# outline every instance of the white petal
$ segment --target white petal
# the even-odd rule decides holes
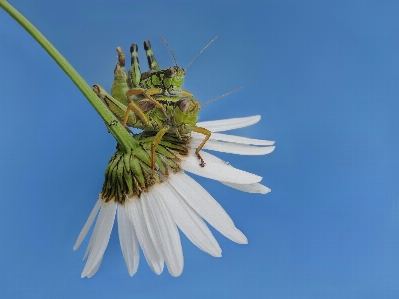
[[[275,146],[270,146],[262,147],[250,145],[233,143],[224,142],[213,140],[208,140],[205,144],[203,148],[205,149],[235,154],[244,155],[263,155],[271,153],[275,148]],[[191,145],[192,148],[197,148],[201,141],[197,139],[193,139]]]
[[[93,241],[91,241],[95,238],[93,238],[94,234],[96,231],[96,226],[95,226],[89,241],[89,243],[86,249],[84,256],[82,260],[83,262],[86,259],[89,254],[92,244]]]
[[[222,234],[231,240],[238,243],[243,244],[247,244],[247,239],[243,233],[235,227],[232,220],[220,205],[205,189],[194,180],[184,173],[180,173],[169,176],[169,182],[175,189],[197,213]]]
[[[97,224],[98,220],[98,218],[97,217],[96,224],[96,225],[95,225],[89,241],[89,243],[86,249],[84,256],[82,260],[84,261],[87,257],[88,256],[91,249],[92,243],[93,245],[94,235],[95,237],[98,233],[99,227]],[[99,200],[100,205],[100,209],[102,209],[104,204],[103,204],[101,200]]]
[[[95,229],[92,236],[93,240],[91,240],[91,246],[89,254],[88,259],[81,275],[82,278],[86,276],[95,269],[98,264],[101,260],[104,254],[106,248],[108,244],[114,221],[117,204],[113,202],[112,203],[102,204],[101,210],[99,216],[97,220]]]
[[[128,217],[133,224],[138,240],[148,264],[152,271],[159,275],[162,273],[164,265],[164,260],[159,250],[155,247],[153,242],[151,238],[147,227],[142,209],[141,201],[142,199],[133,198],[126,201],[125,204],[126,213]]]
[[[265,145],[267,146],[274,145],[274,141],[255,139],[238,136],[219,133],[213,133],[213,131],[211,137],[210,135],[210,140],[218,140],[227,142],[231,142],[243,144],[260,145]],[[191,135],[194,139],[198,139],[201,141],[204,139],[204,135],[192,131]]]
[[[73,250],[77,250],[81,244],[87,234],[87,233],[91,226],[101,206],[100,203],[100,198],[96,203],[88,218],[81,231],[77,239],[73,248]]]
[[[91,271],[87,273],[86,277],[89,278],[93,277],[98,270],[102,262],[103,258],[102,256],[100,260],[98,263],[97,263]]]
[[[221,160],[210,154],[205,152],[200,153],[206,164],[204,168],[199,165],[199,160],[195,154],[195,150],[192,149],[187,157],[182,157],[183,160],[181,165],[183,169],[189,172],[208,178],[220,181],[224,181],[233,183],[244,184],[248,184],[260,182],[263,178],[259,176],[245,171],[243,171],[235,168],[222,162],[220,162]]]
[[[158,189],[158,185],[153,185],[148,193],[142,193],[141,199],[144,215],[151,238],[153,241],[155,246],[161,251],[167,265],[169,273],[173,276],[179,276],[182,272],[184,263],[182,249],[179,234],[175,223],[164,201],[168,200]]]
[[[177,225],[192,243],[205,252],[215,257],[221,257],[221,253],[222,251],[218,243],[202,219],[187,203],[168,182],[159,185],[159,189],[167,200],[166,202]]]
[[[117,213],[119,238],[122,251],[130,276],[132,276],[136,273],[139,263],[139,251],[138,242],[135,231],[133,225],[130,221],[125,213],[125,209],[123,205],[118,205]]]
[[[198,127],[202,127],[207,129],[213,132],[225,131],[239,128],[246,127],[257,123],[261,118],[260,114],[255,116],[239,118],[233,118],[221,120],[212,121],[198,122],[197,125]]]
[[[224,182],[220,182],[223,183],[225,185],[230,187],[244,192],[253,193],[258,193],[265,194],[271,191],[272,190],[263,185],[258,183],[250,184],[237,184]]]

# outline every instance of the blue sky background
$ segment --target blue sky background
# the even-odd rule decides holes
[[[266,195],[245,194],[206,179],[196,178],[221,204],[249,239],[249,245],[237,245],[213,230],[223,250],[223,258],[217,259],[203,253],[182,236],[185,264],[183,275],[173,279],[166,270],[159,276],[153,274],[142,257],[138,273],[131,279],[124,263],[115,226],[100,271],[92,279],[81,279],[82,259],[87,242],[75,253],[72,247],[100,192],[105,168],[115,148],[115,142],[94,110],[70,80],[33,39],[7,14],[0,10],[0,294],[4,298],[334,298],[399,298],[399,2],[394,1],[95,1],[32,1],[10,0],[62,53],[90,85],[98,83],[110,90],[116,58],[115,46],[121,46],[127,53],[131,43],[139,43],[142,65],[146,60],[141,45],[144,39],[150,39],[156,56],[162,68],[173,65],[172,56],[157,36],[162,35],[170,44],[180,65],[184,67],[215,35],[220,37],[190,66],[184,87],[203,103],[237,87],[245,88],[208,106],[200,114],[201,121],[261,114],[263,119],[257,125],[232,132],[254,138],[276,140],[276,150],[268,156],[246,157],[217,154],[237,167],[264,176],[263,183],[273,191]]]

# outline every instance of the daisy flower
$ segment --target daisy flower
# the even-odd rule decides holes
[[[203,220],[234,242],[247,245],[247,238],[234,224],[231,218],[213,197],[200,185],[185,172],[190,172],[200,176],[219,181],[228,186],[248,193],[269,193],[270,189],[260,184],[262,177],[235,168],[211,154],[201,150],[201,154],[206,163],[205,167],[200,166],[194,151],[204,136],[193,132],[186,148],[180,146],[169,148],[167,143],[160,143],[157,149],[157,169],[151,177],[151,169],[143,163],[136,167],[135,157],[127,157],[117,152],[111,159],[106,172],[106,180],[99,198],[77,239],[73,249],[78,249],[98,215],[84,258],[87,260],[81,276],[91,278],[99,268],[109,241],[115,218],[117,217],[120,245],[129,273],[132,277],[138,269],[140,254],[140,247],[149,266],[156,274],[162,273],[165,262],[171,276],[178,276],[182,273],[184,262],[183,253],[178,228],[183,232],[192,243],[205,252],[215,257],[221,257],[222,249]],[[273,141],[253,139],[220,133],[221,132],[253,125],[260,120],[260,116],[200,122],[196,125],[209,129],[213,133],[203,149],[242,155],[264,155],[274,151]],[[147,181],[143,183],[137,173],[141,168]],[[122,186],[128,186],[129,190],[123,191]],[[139,188],[145,185],[149,188]],[[114,185],[122,188],[113,188]]]

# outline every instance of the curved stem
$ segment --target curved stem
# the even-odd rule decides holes
[[[123,152],[128,153],[133,148],[137,148],[139,144],[127,131],[120,122],[115,123],[115,117],[105,104],[96,95],[91,88],[54,46],[42,35],[40,31],[19,12],[5,0],[0,0],[0,7],[2,8],[12,17],[37,41],[48,53],[70,78],[89,101],[96,111],[98,112],[121,147]]]

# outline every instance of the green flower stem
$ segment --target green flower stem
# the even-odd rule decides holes
[[[128,153],[132,151],[130,150],[136,148],[140,145],[126,130],[119,121],[114,125],[110,125],[115,119],[115,117],[105,104],[97,96],[90,87],[69,63],[58,51],[40,32],[35,26],[31,23],[19,12],[5,0],[0,0],[0,7],[2,8],[22,26],[36,41],[40,44],[71,79],[89,101],[94,108],[100,115],[117,141],[120,145],[123,152]]]

